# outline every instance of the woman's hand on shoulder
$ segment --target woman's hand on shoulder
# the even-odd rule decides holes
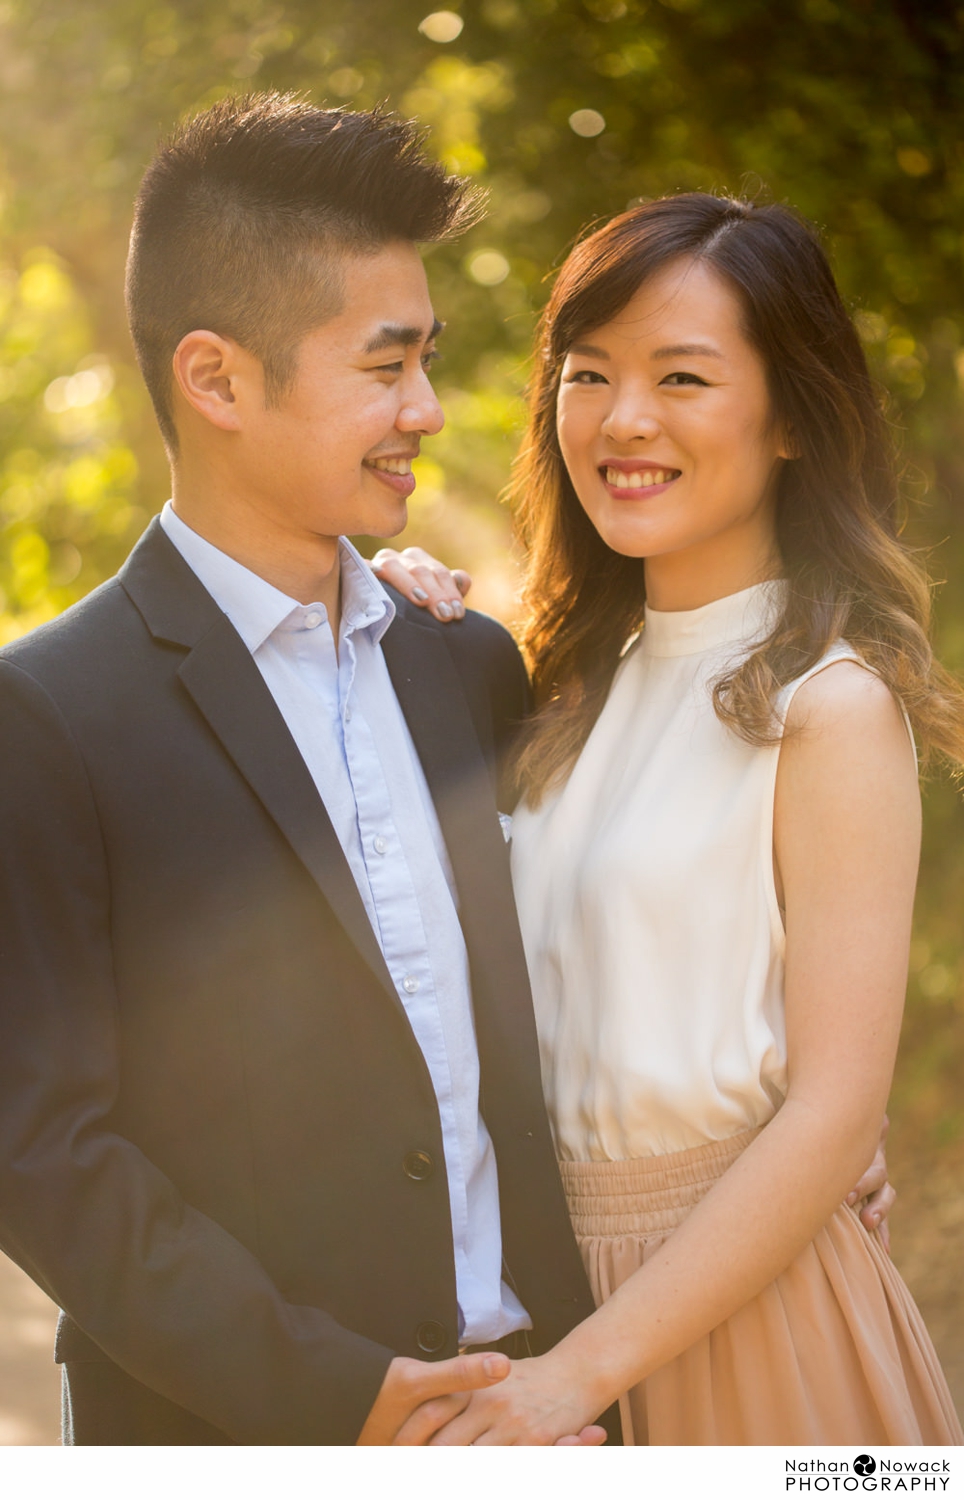
[[[450,570],[425,550],[417,547],[409,547],[400,552],[390,548],[381,548],[371,560],[370,565],[378,578],[393,587],[413,604],[428,611],[437,619],[444,623],[463,618],[465,613],[463,598],[471,589],[472,579],[468,572],[460,569]]]

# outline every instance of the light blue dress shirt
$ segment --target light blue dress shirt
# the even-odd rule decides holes
[[[344,851],[392,979],[427,1064],[438,1101],[451,1208],[461,1343],[488,1343],[532,1323],[501,1275],[501,1233],[496,1162],[492,1144],[479,1110],[479,1068],[467,957],[449,860],[428,786],[390,679],[379,642],[395,616],[395,606],[350,543],[340,539],[341,613],[338,655],[324,604],[300,605],[201,537],[183,522],[168,501],[160,518],[165,533],[235,628],[260,671],[307,766]]]

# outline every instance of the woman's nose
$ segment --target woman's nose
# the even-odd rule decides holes
[[[636,439],[651,440],[660,433],[660,423],[657,415],[643,393],[626,391],[615,396],[602,425],[603,434],[615,443],[625,445]]]

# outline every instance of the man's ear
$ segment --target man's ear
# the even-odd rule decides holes
[[[233,340],[207,330],[194,330],[183,337],[174,354],[172,364],[174,378],[181,395],[191,408],[215,427],[225,431],[239,431],[242,424],[241,407],[255,373],[252,364],[260,371],[260,364]]]

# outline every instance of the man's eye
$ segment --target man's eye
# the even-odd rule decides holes
[[[686,385],[705,386],[709,383],[691,372],[674,372],[665,377],[661,383],[665,385]]]
[[[429,370],[433,364],[442,358],[441,353],[437,350],[433,349],[424,353],[421,359],[423,369]]]

